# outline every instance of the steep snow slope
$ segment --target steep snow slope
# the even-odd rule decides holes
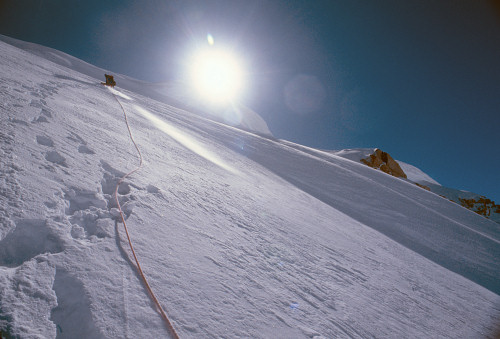
[[[145,159],[144,167],[118,189],[137,252],[154,291],[182,338],[420,338],[424,337],[473,338],[493,336],[499,318],[500,288],[498,283],[500,250],[498,225],[411,184],[334,155],[284,141],[276,141],[223,125],[118,87],[114,93],[128,112],[130,124]],[[118,178],[139,162],[129,138],[121,110],[112,93],[90,77],[0,42],[0,307],[0,331],[7,336],[23,338],[157,338],[169,336],[137,276],[120,224],[115,222],[116,211],[112,196]]]
[[[269,136],[273,136],[265,121],[255,112],[241,104],[233,104],[221,110],[215,110],[208,107],[202,102],[191,96],[189,90],[189,86],[184,85],[176,82],[168,83],[157,83],[155,84],[137,80],[124,75],[113,73],[115,79],[121,88],[122,88],[165,103],[175,103],[177,107],[182,107],[203,116],[262,135]],[[32,43],[22,41],[5,36],[0,35],[0,40],[29,52],[60,65],[71,69],[94,78],[94,81],[104,81],[104,73],[111,73],[60,51]]]

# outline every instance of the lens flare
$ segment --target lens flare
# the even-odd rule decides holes
[[[207,41],[210,46],[214,45],[214,41],[215,43],[213,36],[210,34],[208,34],[207,37]]]

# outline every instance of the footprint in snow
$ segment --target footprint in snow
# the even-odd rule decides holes
[[[54,142],[53,141],[50,137],[44,136],[36,136],[36,140],[38,144],[45,146],[52,147],[54,146]]]
[[[73,132],[70,132],[70,134],[71,135],[67,136],[67,140],[68,139],[75,142],[83,144],[87,144],[86,143],[83,138],[82,138],[77,134]]]
[[[56,151],[48,151],[45,156],[45,159],[50,162],[64,167],[68,167],[66,163],[66,159]]]
[[[94,154],[96,153],[87,146],[85,145],[81,145],[78,147],[78,151],[79,153],[88,154]]]
[[[160,189],[157,187],[153,185],[148,185],[147,188],[147,192],[150,193],[155,194],[160,193]]]
[[[97,192],[86,190],[79,188],[72,188],[65,192],[64,197],[68,203],[65,212],[72,226],[71,234],[73,238],[80,239],[95,236],[98,238],[110,237],[113,229],[113,224],[111,216],[107,210],[107,202],[100,197]]]
[[[52,320],[56,326],[57,331],[56,338],[101,338],[105,337],[100,333],[92,316],[92,304],[84,285],[78,278],[72,275],[67,271],[61,268],[57,268],[55,277],[53,287],[57,300],[57,306],[51,310],[50,320]]]
[[[39,117],[32,120],[32,123],[42,123],[42,122],[46,123],[50,122],[48,120],[45,116],[39,116]]]
[[[100,161],[103,169],[103,178],[101,181],[101,185],[102,193],[108,203],[107,205],[111,214],[115,219],[120,220],[120,216],[115,199],[114,195],[117,183],[124,174],[124,173],[115,169],[103,160]],[[135,206],[135,196],[131,192],[131,186],[136,187],[125,182],[122,182],[118,189],[118,198],[126,219],[130,216]]]
[[[41,99],[32,99],[29,105],[32,107],[34,107],[42,109],[46,106],[46,104],[45,100]]]
[[[40,113],[41,116],[46,116],[44,117],[52,118],[52,112],[51,114],[50,110],[43,108]]]
[[[38,117],[39,118],[34,118],[32,121],[32,123],[48,122],[50,121],[46,118],[52,118],[52,114],[49,109],[45,108],[42,108]]]
[[[64,250],[61,240],[52,231],[48,226],[46,220],[40,219],[22,219],[17,221],[15,229],[0,241],[0,265],[7,267],[16,267],[21,265],[25,262],[30,260],[40,254],[47,253],[58,253]]]
[[[73,132],[69,132],[72,134],[69,136],[67,136],[68,139],[72,141],[76,142],[80,144],[78,147],[78,152],[84,154],[95,154],[95,153],[92,149],[87,146],[87,142],[77,134]]]
[[[26,126],[29,126],[28,122],[27,122],[23,120],[13,118],[9,118],[9,120],[10,122]]]

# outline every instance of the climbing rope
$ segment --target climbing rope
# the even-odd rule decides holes
[[[151,298],[155,304],[159,313],[163,319],[173,338],[180,339],[170,321],[155,295],[148,282],[144,274],[135,252],[127,226],[125,220],[124,214],[120,205],[118,197],[118,190],[121,183],[129,176],[136,172],[142,167],[143,163],[143,158],[138,146],[135,141],[132,134],[129,124],[126,112],[124,108],[121,103],[112,91],[113,96],[121,107],[129,134],[130,138],[132,141],[136,149],[139,156],[140,162],[138,166],[133,170],[121,177],[116,186],[114,195],[115,199],[125,231],[131,251],[133,255],[139,275],[140,275],[146,288],[148,291]]]

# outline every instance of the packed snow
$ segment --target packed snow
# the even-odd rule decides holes
[[[178,108],[177,101],[143,94],[154,86],[119,76],[114,91],[101,85],[105,74],[90,74],[95,68],[35,44],[24,50],[0,41],[0,334],[6,338],[166,338],[170,336],[136,272],[112,194],[120,177],[137,166],[139,161],[117,100],[124,106],[132,132],[144,158],[144,166],[120,186],[118,191],[134,246],[148,281],[181,338],[487,338],[499,333],[500,305],[500,226],[420,187],[334,154],[239,129]]]

